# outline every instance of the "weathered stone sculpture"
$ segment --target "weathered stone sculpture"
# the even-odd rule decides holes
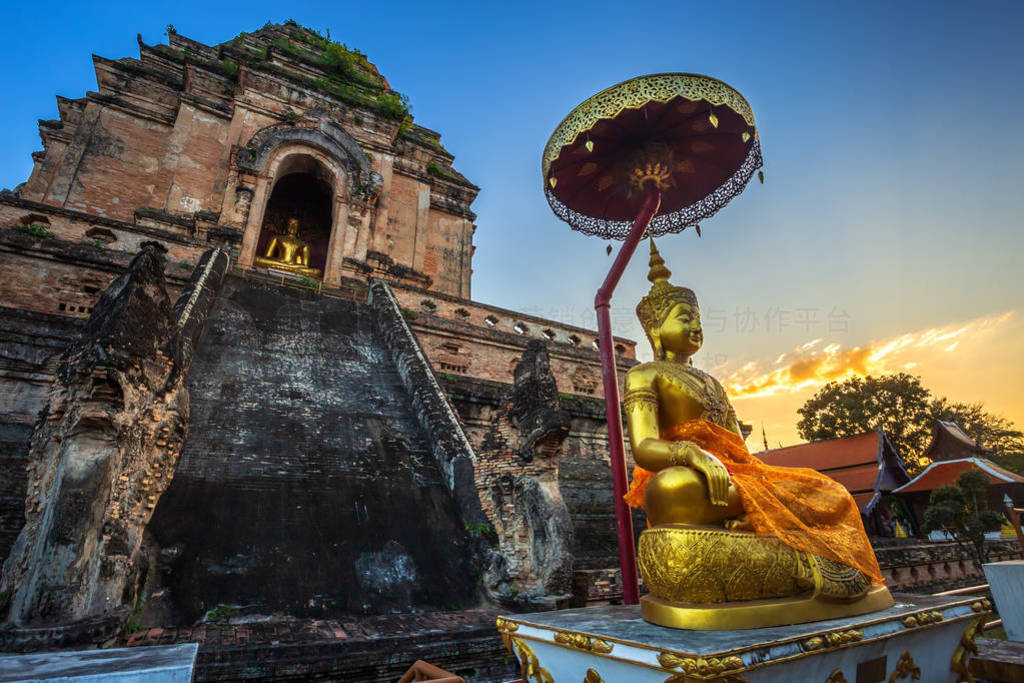
[[[32,437],[26,512],[27,521],[4,567],[2,590],[10,593],[8,620],[18,626],[61,625],[70,630],[66,639],[91,638],[122,623],[146,576],[147,562],[140,552],[145,524],[173,476],[188,419],[188,396],[183,379],[207,310],[227,268],[227,255],[219,250],[206,251],[174,310],[164,280],[164,247],[148,241],[127,269],[101,296],[79,340],[68,349]],[[75,634],[73,625],[91,622],[90,633]],[[97,619],[108,627],[96,630]]]
[[[490,570],[487,583],[493,597],[535,609],[553,608],[568,598],[571,591],[573,526],[558,485],[558,456],[563,442],[569,433],[569,415],[558,407],[558,393],[544,342],[532,339],[514,371],[514,387],[507,406],[508,423],[515,431],[516,453],[524,466],[518,474],[508,472],[498,477],[490,487],[490,507],[497,533],[499,554]]]

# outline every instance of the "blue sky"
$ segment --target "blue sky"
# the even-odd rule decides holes
[[[5,105],[0,111],[0,187],[13,187],[27,177],[38,141],[36,118],[56,118],[55,94],[77,97],[96,86],[89,55],[137,56],[136,33],[147,43],[164,42],[164,25],[205,43],[218,43],[270,21],[296,20],[366,53],[396,89],[408,94],[417,123],[439,131],[459,170],[480,187],[473,299],[589,325],[592,295],[610,261],[601,241],[574,233],[551,214],[541,192],[540,153],[552,129],[573,106],[602,88],[638,74],[668,71],[702,72],[728,82],[747,97],[755,112],[765,155],[766,184],[755,184],[703,226],[703,239],[688,232],[663,240],[662,249],[677,282],[696,289],[706,317],[716,316],[698,363],[727,373],[750,361],[763,362],[818,336],[847,348],[1024,308],[1024,282],[1019,270],[1024,244],[1019,198],[1024,154],[1024,40],[1024,2],[736,2],[674,2],[659,3],[260,3],[82,3],[60,8],[42,3],[8,4],[0,33],[9,67],[3,70]],[[643,339],[629,310],[645,290],[645,258],[637,258],[627,273],[613,303],[615,333]],[[1024,403],[996,403],[996,407],[1022,423]],[[953,398],[990,398],[980,387]],[[813,314],[819,325],[792,323]]]

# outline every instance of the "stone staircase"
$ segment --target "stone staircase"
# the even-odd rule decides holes
[[[470,540],[456,502],[443,481],[415,409],[368,304],[230,276],[212,310],[189,375],[190,426],[175,479],[159,502],[150,526],[152,563],[142,621],[159,625],[191,623],[213,609],[217,616],[285,614],[298,617],[459,609],[476,605],[478,597]]]

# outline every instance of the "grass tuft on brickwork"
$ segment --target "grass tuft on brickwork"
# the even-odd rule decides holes
[[[41,239],[49,239],[54,237],[55,235],[45,223],[37,222],[33,222],[26,225],[21,225],[9,226],[8,229],[29,234]]]

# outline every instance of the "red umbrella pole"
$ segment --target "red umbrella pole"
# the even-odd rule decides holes
[[[658,210],[661,200],[661,191],[653,184],[647,188],[644,202],[631,230],[618,253],[604,282],[594,297],[597,317],[611,467],[613,476],[613,489],[624,605],[638,605],[639,599],[633,529],[630,511],[623,497],[627,491],[627,477],[624,455],[623,434],[615,358],[610,318],[610,304],[611,296],[647,227]]]

